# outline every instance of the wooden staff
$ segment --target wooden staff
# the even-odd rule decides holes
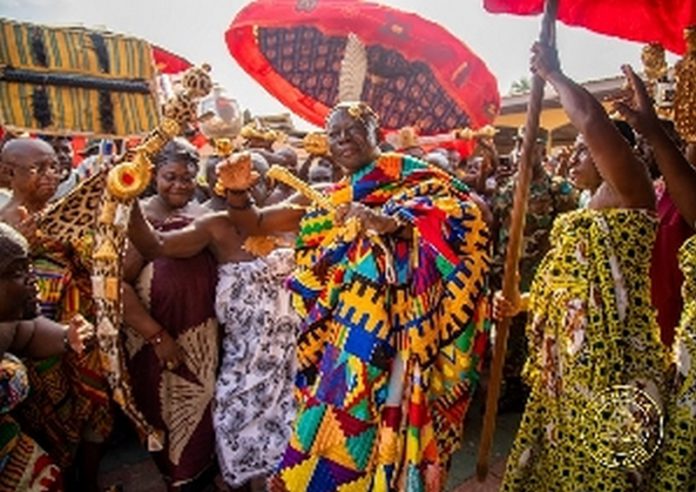
[[[511,217],[511,223],[507,248],[502,292],[505,299],[512,299],[516,289],[518,265],[522,243],[532,169],[545,81],[535,74],[533,75],[523,143]],[[494,433],[502,375],[511,318],[506,318],[496,324],[496,331],[483,427],[479,449],[477,465],[477,478],[481,482],[486,479],[489,467],[490,450]],[[558,0],[546,0],[540,35],[540,42],[551,46],[555,45],[555,24]]]

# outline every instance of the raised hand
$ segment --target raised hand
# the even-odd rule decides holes
[[[502,291],[497,291],[494,293],[492,307],[492,317],[496,322],[500,322],[505,318],[510,318],[515,316],[528,308],[525,306],[527,299],[527,293],[524,298],[519,291],[520,276],[518,272],[516,272],[515,277],[514,291],[511,299],[504,298]]]
[[[80,354],[86,349],[86,344],[94,338],[95,334],[95,327],[81,315],[77,314],[70,319],[67,326],[66,336],[69,347],[78,354]]]
[[[42,234],[38,226],[37,214],[30,214],[26,208],[22,206],[17,208],[18,218],[18,222],[12,226],[24,236],[32,250],[39,246],[42,238]]]
[[[537,42],[531,47],[532,55],[530,61],[530,70],[535,74],[546,80],[554,73],[561,71],[557,51],[553,48],[538,42]]]
[[[621,68],[628,82],[629,88],[625,96],[614,102],[614,110],[618,111],[627,122],[637,131],[643,135],[648,135],[659,127],[660,123],[654,108],[652,99],[648,93],[644,83],[633,70],[630,65],[623,65]]]

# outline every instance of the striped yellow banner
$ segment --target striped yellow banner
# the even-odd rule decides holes
[[[40,73],[55,73],[109,80],[139,80],[147,82],[154,89],[155,69],[150,45],[145,41],[108,32],[94,31],[82,28],[57,28],[0,19],[0,75],[6,67]],[[0,125],[20,130],[35,131],[50,134],[63,134],[70,133],[120,137],[146,133],[158,124],[160,115],[156,96],[152,91],[148,94],[109,90],[113,124],[112,131],[104,127],[103,109],[100,105],[100,90],[83,88],[8,81],[0,77]],[[45,126],[36,118],[37,92],[42,90],[47,94],[50,124]],[[104,70],[99,58],[99,48],[93,38],[102,40],[108,68]]]

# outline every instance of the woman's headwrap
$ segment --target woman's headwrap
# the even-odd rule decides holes
[[[29,249],[27,241],[17,230],[5,223],[0,222],[0,276],[3,275],[7,267],[14,261],[21,258],[27,257]]]

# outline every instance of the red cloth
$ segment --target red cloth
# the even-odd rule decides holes
[[[696,2],[692,0],[559,0],[558,19],[567,25],[584,27],[599,33],[639,42],[658,42],[671,51],[679,54],[684,53],[686,47],[682,31],[687,27],[696,24]],[[508,13],[520,15],[533,15],[543,12],[544,0],[484,0],[484,8],[491,13]]]
[[[678,264],[678,252],[684,241],[694,233],[682,216],[666,190],[658,199],[657,210],[659,218],[659,225],[653,255],[650,274],[652,283],[652,298],[653,304],[658,311],[657,318],[661,331],[662,342],[670,346],[674,339],[675,329],[679,322],[683,306],[681,287],[684,280]]]
[[[183,72],[192,66],[191,62],[180,56],[174,54],[164,49],[157,46],[152,46],[152,49],[155,65],[159,73],[164,74],[174,74]]]

